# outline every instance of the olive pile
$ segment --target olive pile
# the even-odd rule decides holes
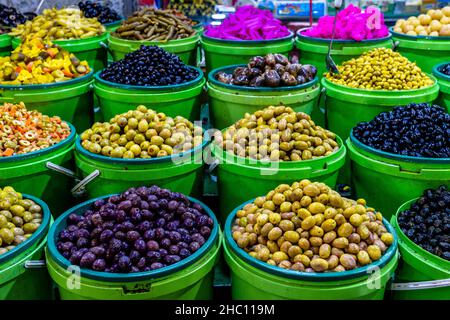
[[[122,22],[121,26],[116,31],[112,33],[113,36],[124,39],[133,40],[160,41],[166,41],[187,38],[196,34],[195,30],[186,21],[181,19],[176,15],[167,10],[159,10],[152,8],[145,8],[136,12],[126,20]]]
[[[281,54],[267,54],[265,57],[257,56],[250,59],[247,67],[239,67],[234,70],[232,74],[228,74],[220,71],[216,76],[217,80],[223,83],[241,86],[262,87],[269,87],[292,86],[303,84],[311,81],[315,78],[317,71],[316,67],[309,65],[303,65],[296,63],[290,63],[287,57]]]
[[[121,20],[120,15],[114,10],[107,6],[102,6],[101,4],[89,1],[80,1],[78,4],[79,9],[81,10],[86,18],[97,18],[98,21],[103,24],[107,24]]]
[[[398,19],[393,29],[395,32],[402,33],[413,36],[450,36],[450,6],[443,7],[445,8],[434,10],[435,9],[428,10],[427,14],[421,14],[417,17],[413,16],[410,17],[406,20],[402,19]]]
[[[180,84],[193,80],[199,76],[199,72],[193,68],[184,64],[179,57],[174,54],[170,53],[159,47],[155,46],[141,46],[140,49],[125,55],[124,59],[112,63],[99,74],[101,78],[108,81],[121,84],[143,86],[162,86]]]
[[[395,154],[416,157],[441,158],[450,158],[450,114],[441,106],[424,104],[410,104],[404,107],[397,107],[388,112],[383,112],[376,116],[372,121],[359,123],[353,130],[353,136],[364,144],[376,149]]]
[[[340,66],[338,66],[339,74],[333,73],[325,73],[326,78],[332,82],[354,88],[377,90],[411,90],[433,85],[433,80],[428,77],[418,66],[391,49],[383,48],[377,48],[369,51],[357,58],[353,58],[345,62]]]
[[[15,191],[12,187],[7,186],[2,189],[0,187],[0,256],[5,253],[13,249],[28,239],[40,226],[42,222],[42,208],[33,201],[28,199],[24,199],[21,194]]]
[[[10,35],[15,36],[19,36],[23,39],[32,38],[39,38],[47,40],[57,40],[82,39],[97,36],[103,34],[105,30],[104,26],[95,18],[86,18],[79,9],[73,8],[58,9],[54,8],[52,9],[45,9],[42,14],[36,17],[31,21],[19,25],[13,29]]]
[[[427,251],[444,259],[450,261],[450,189],[443,185],[435,190],[431,189],[425,190],[422,196],[416,202],[411,205],[410,209],[400,212],[398,216],[398,224],[405,235],[415,243]]]
[[[250,256],[278,267],[299,271],[312,272],[342,271],[354,269],[371,263],[380,259],[387,249],[394,241],[393,235],[388,232],[382,221],[382,214],[371,208],[367,208],[365,200],[361,199],[356,201],[342,197],[323,183],[312,182],[308,180],[303,180],[290,185],[282,184],[264,196],[256,198],[253,203],[248,204],[238,211],[232,229],[232,236],[238,246],[248,252]]]
[[[244,118],[238,121],[233,125],[226,129],[225,133],[216,132],[215,137],[216,142],[220,144],[224,150],[235,154],[241,157],[247,157],[259,160],[282,161],[292,161],[307,160],[327,156],[331,154],[339,149],[335,134],[314,124],[309,115],[301,112],[296,113],[292,108],[283,106],[269,106],[250,115],[247,113]]]
[[[187,15],[192,16],[208,16],[212,15],[215,11],[215,6],[219,2],[215,0],[197,0],[193,1],[179,0],[171,0],[168,4],[168,8],[183,12]]]
[[[444,65],[439,71],[444,74],[448,76],[450,76],[450,63],[445,65]]]
[[[22,13],[18,11],[13,7],[9,7],[2,4],[0,4],[0,26],[9,27],[14,27],[18,25],[18,24],[22,24],[29,20],[33,19],[36,15],[36,14],[29,12],[31,13]]]
[[[90,209],[82,215],[72,214],[67,217],[67,226],[59,235],[57,243],[57,250],[73,264],[98,271],[122,273],[150,271],[174,264],[188,257],[201,248],[208,239],[214,226],[214,221],[204,210],[200,204],[191,202],[185,195],[155,186],[147,187],[131,188],[120,195],[114,195],[109,198],[95,201]]]
[[[151,158],[168,156],[190,150],[203,142],[202,129],[193,125],[190,121],[182,117],[178,116],[174,118],[168,117],[163,113],[158,113],[141,105],[136,109],[116,116],[108,122],[100,123],[95,123],[92,128],[85,131],[81,134],[81,144],[83,148],[93,153],[115,158],[125,158],[129,159],[138,158]]]

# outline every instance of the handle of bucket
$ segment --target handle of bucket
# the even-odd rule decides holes
[[[393,291],[399,291],[420,290],[430,289],[441,288],[450,287],[450,279],[444,279],[440,280],[424,281],[419,282],[399,283],[392,283],[391,288],[389,288]]]
[[[102,41],[99,42],[100,47],[104,48],[111,56],[113,56],[113,52],[110,48],[108,44]]]
[[[392,49],[393,51],[397,51],[398,48],[400,44],[400,41],[392,39],[391,39],[393,47]]]
[[[46,261],[44,260],[29,260],[25,262],[24,267],[26,269],[41,269],[46,267]]]
[[[63,174],[67,176],[76,180],[79,180],[75,173],[73,171],[61,166],[55,164],[49,161],[45,163],[46,168],[53,171]],[[77,182],[78,184],[78,181]]]
[[[100,175],[100,172],[97,168],[82,180],[75,185],[71,190],[72,195],[75,197],[79,197],[84,195],[86,188],[87,185]]]
[[[326,118],[326,110],[327,112],[326,105],[326,88],[324,87],[323,86],[320,92],[319,97],[317,104],[318,102],[318,108],[322,114],[323,113],[325,116],[325,120]],[[323,104],[324,108],[321,108],[322,98],[324,103]]]

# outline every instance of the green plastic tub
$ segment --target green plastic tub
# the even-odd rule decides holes
[[[104,23],[105,30],[106,28],[106,33],[108,33],[108,39],[110,35],[110,32],[114,32],[121,24],[123,21],[123,19],[117,21],[105,24]]]
[[[389,219],[396,214],[398,207],[413,197],[417,197],[421,195],[425,189],[431,188],[435,188],[450,181],[450,159],[439,159],[402,156],[374,149],[361,143],[351,133],[351,137],[346,141],[347,147],[351,161],[352,185],[357,197],[366,199],[369,206],[374,208],[381,212],[385,217]]]
[[[23,198],[32,200],[42,207],[43,217],[42,223],[38,230],[26,241],[7,253],[0,255],[0,300],[48,300],[53,298],[51,284],[51,280],[44,265],[40,268],[30,268],[30,261],[42,260],[44,256],[44,248],[46,244],[47,233],[52,220],[50,211],[47,205],[41,200],[35,197],[23,193]]]
[[[28,110],[36,110],[46,115],[53,116],[58,116],[62,119],[71,123],[75,126],[77,131],[81,132],[89,128],[93,122],[92,92],[93,76],[93,72],[82,77],[62,82],[38,85],[0,85],[0,104],[7,102],[12,103],[24,102]]]
[[[216,69],[209,73],[207,87],[212,125],[216,128],[221,130],[233,124],[247,113],[252,113],[268,106],[275,105],[273,106],[283,105],[291,107],[297,112],[303,112],[309,114],[313,111],[314,106],[318,103],[320,92],[320,87],[317,76],[313,81],[300,85],[294,86],[273,88],[263,87],[250,87],[230,85],[219,82],[214,76],[220,72],[232,73],[234,69],[244,65],[233,65],[231,66]]]
[[[394,106],[406,105],[410,103],[432,103],[438,96],[440,90],[435,77],[428,75],[436,82],[431,86],[419,89],[398,91],[376,90],[372,90],[353,88],[333,83],[326,78],[322,78],[321,82],[325,90],[325,113],[327,128],[341,137],[345,140],[349,137],[351,129],[360,122],[371,120],[380,113],[392,110]]]
[[[66,139],[55,145],[48,148],[26,154],[7,157],[0,157],[0,165],[1,169],[0,180],[0,187],[11,186],[16,190],[40,198],[48,204],[53,214],[57,216],[61,213],[70,208],[72,199],[69,191],[72,180],[68,177],[60,173],[55,172],[47,167],[48,162],[71,169],[74,167],[73,162],[73,151],[76,135],[74,127],[69,124],[71,128],[71,135]]]
[[[242,208],[246,204],[254,201],[252,200],[239,206],[227,218],[224,231],[224,253],[226,261],[231,270],[232,292],[232,298],[236,300],[382,300],[389,281],[394,274],[399,259],[397,238],[393,229],[386,219],[382,220],[387,228],[394,236],[394,242],[380,259],[370,265],[343,272],[317,273],[311,273],[288,270],[273,266],[252,257],[242,249],[238,247],[232,237],[231,229],[237,210]]]
[[[444,65],[449,64],[450,64],[450,57],[449,57],[447,62],[438,65],[433,68],[433,74],[437,79],[439,86],[440,90],[440,94],[438,100],[438,104],[443,107],[447,108],[447,110],[450,114],[450,76],[443,74],[441,71]]]
[[[4,34],[0,35],[0,57],[6,56],[10,55],[11,49],[12,51],[11,40],[11,36],[8,34]]]
[[[405,235],[398,224],[397,218],[400,212],[407,210],[417,199],[413,199],[403,204],[398,210],[395,216],[392,217],[391,222],[399,239],[399,248],[401,255],[401,261],[396,273],[396,284],[407,286],[402,290],[395,290],[393,295],[394,299],[403,300],[450,300],[450,261],[446,260],[434,255],[418,246]],[[446,279],[447,285],[438,282]],[[425,286],[426,281],[435,281]]]
[[[214,69],[235,64],[247,64],[250,58],[258,55],[263,56],[270,53],[279,53],[287,56],[294,46],[294,34],[292,33],[288,36],[282,38],[269,40],[250,40],[246,41],[242,40],[238,41],[220,39],[209,37],[203,33],[201,36],[201,45],[205,53],[206,67],[206,72],[208,73]]]
[[[52,41],[56,44],[67,50],[68,52],[72,53],[80,60],[86,60],[91,68],[95,71],[101,70],[107,66],[107,51],[106,49],[107,45],[108,33],[105,32],[101,35],[84,39],[62,40],[58,40]],[[18,47],[22,40],[17,37],[12,39],[12,45],[14,49]]]
[[[107,81],[100,78],[99,72],[95,74],[94,91],[99,103],[100,110],[104,119],[108,120],[119,114],[135,109],[139,105],[144,105],[157,111],[162,112],[171,117],[182,116],[192,121],[199,120],[201,105],[201,96],[204,85],[206,81],[201,70],[197,68],[191,67],[195,69],[199,72],[199,76],[193,80],[179,85],[157,86],[150,87],[146,86],[135,86],[123,85]]]
[[[86,191],[89,198],[102,196],[106,194],[122,192],[129,188],[144,185],[149,186],[154,184],[178,192],[199,197],[202,195],[203,170],[203,164],[202,151],[209,141],[206,137],[203,144],[192,149],[192,150],[171,156],[147,159],[117,159],[91,153],[83,148],[80,143],[80,139],[77,138],[76,143],[75,162],[80,176],[85,177],[96,170],[100,170],[100,175],[86,186]]]
[[[56,248],[57,235],[66,225],[65,221],[69,214],[74,213],[81,215],[87,210],[96,199],[85,202],[64,213],[52,226],[48,235],[47,258],[47,265],[49,273],[57,286],[62,300],[174,300],[201,300],[212,299],[213,291],[213,269],[219,257],[220,246],[222,238],[218,224],[213,212],[201,202],[192,198],[188,199],[201,204],[214,221],[214,227],[209,238],[201,248],[189,257],[173,265],[152,271],[125,274],[101,272],[78,268],[72,271],[66,269],[72,264],[60,254]],[[76,272],[80,276],[78,284],[69,280]]]
[[[434,66],[438,64],[449,60],[450,44],[450,37],[412,36],[398,33],[393,31],[391,26],[390,30],[394,41],[398,41],[397,51],[407,58],[411,61],[416,63],[424,72],[431,73]]]
[[[176,40],[172,40],[164,42],[160,41],[142,41],[121,39],[112,35],[109,37],[109,48],[111,49],[114,61],[116,61],[124,58],[127,53],[135,51],[139,49],[142,44],[147,46],[152,45],[160,47],[167,51],[176,55],[186,64],[193,66],[197,66],[197,50],[199,39],[199,35],[197,34],[187,38]]]
[[[344,164],[345,160],[346,150],[341,139],[337,136],[337,141],[340,146],[338,151],[326,157],[315,159],[291,162],[287,161],[283,162],[265,162],[252,159],[239,157],[222,149],[215,143],[211,143],[211,153],[217,164],[218,189],[219,193],[220,221],[224,223],[228,215],[235,207],[248,199],[267,194],[271,190],[283,183],[291,183],[305,179],[321,182],[325,183],[331,187],[335,186],[339,170]]]

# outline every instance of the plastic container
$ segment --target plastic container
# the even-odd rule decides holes
[[[108,34],[106,32],[98,36],[83,39],[63,40],[56,40],[52,42],[59,45],[65,49],[69,52],[74,54],[79,60],[86,60],[91,68],[95,71],[101,70],[107,66],[107,49],[106,51],[107,44]],[[17,38],[12,39],[12,45],[14,49],[19,46],[21,42],[20,38],[16,37]]]
[[[313,81],[300,85],[295,86],[271,88],[267,87],[250,87],[230,85],[219,82],[215,77],[217,73],[221,72],[232,73],[234,69],[244,65],[234,65],[226,67],[220,68],[214,70],[208,74],[208,79],[207,88],[209,99],[209,103],[211,114],[211,120],[214,127],[221,130],[233,124],[247,113],[252,113],[265,107],[272,105],[283,105],[291,107],[297,112],[311,113],[314,107],[318,102],[320,92],[320,88],[317,76]]]
[[[210,37],[203,33],[201,36],[201,45],[205,53],[206,67],[206,71],[208,74],[211,70],[226,66],[237,64],[244,64],[248,63],[249,59],[258,55],[263,56],[270,53],[279,53],[287,56],[294,46],[294,34],[292,33],[288,36],[282,38],[267,40],[254,40],[240,41],[219,39]]]
[[[202,192],[203,164],[202,151],[209,141],[206,137],[202,145],[196,147],[192,150],[171,156],[147,159],[121,159],[108,157],[91,153],[83,148],[80,143],[80,139],[77,137],[76,144],[75,161],[80,176],[85,177],[97,170],[99,170],[100,175],[86,186],[87,195],[91,198],[101,196],[106,194],[122,192],[131,187],[135,187],[141,185],[149,186],[153,184],[178,192],[188,195],[201,196]]]
[[[105,30],[106,28],[106,33],[108,33],[108,39],[109,37],[111,32],[113,32],[120,26],[123,21],[123,19],[117,21],[105,24],[104,23]]]
[[[310,64],[316,66],[318,70],[317,74],[319,78],[322,78],[323,73],[327,72],[325,63],[330,41],[329,39],[316,38],[303,35],[302,32],[310,28],[298,30],[295,42],[295,46],[299,49],[300,53],[299,59],[301,64]],[[366,52],[376,48],[393,48],[393,42],[389,33],[389,36],[382,38],[359,41],[351,40],[333,40],[331,55],[335,63],[339,65],[346,61],[359,56]]]
[[[7,56],[9,55],[12,49],[11,42],[11,36],[8,35],[10,34],[4,34],[0,35],[0,57]]]
[[[447,64],[450,64],[450,58],[449,56],[448,62],[445,62],[438,65],[434,66],[433,70],[433,74],[437,79],[438,85],[439,83],[440,92],[438,100],[438,104],[443,107],[446,107],[448,112],[450,113],[450,76],[446,75],[441,72],[440,71],[443,66]]]
[[[52,116],[59,116],[64,120],[72,123],[80,133],[91,126],[93,122],[92,93],[91,92],[93,80],[93,71],[82,77],[62,82],[38,85],[0,85],[0,104],[7,102],[12,103],[24,102],[28,110],[36,110],[44,114]]]
[[[221,223],[224,223],[229,213],[239,204],[249,199],[266,194],[280,184],[285,183],[289,184],[304,179],[308,179],[325,183],[330,186],[335,186],[339,170],[344,164],[345,160],[346,150],[341,139],[337,136],[337,141],[340,147],[338,151],[326,157],[311,160],[276,162],[264,162],[246,158],[239,157],[222,149],[215,142],[211,143],[211,148],[212,156],[218,160],[217,174],[218,180],[220,219]]]
[[[186,64],[193,66],[197,66],[197,50],[199,39],[199,35],[197,34],[187,38],[175,40],[170,40],[165,42],[159,41],[141,41],[121,39],[112,35],[109,37],[109,47],[112,51],[114,61],[116,61],[124,58],[125,54],[139,49],[142,44],[147,46],[152,45],[160,47],[169,52],[177,55]]]
[[[67,270],[71,263],[60,254],[56,248],[57,235],[66,225],[65,221],[69,214],[74,213],[81,215],[87,210],[96,199],[85,202],[67,211],[54,223],[49,231],[47,253],[47,264],[50,275],[57,285],[62,300],[100,299],[115,300],[153,300],[162,299],[167,300],[184,299],[189,300],[212,299],[213,287],[213,269],[218,259],[222,239],[218,224],[213,212],[201,202],[192,198],[188,198],[194,202],[200,203],[214,220],[214,227],[209,238],[201,248],[189,257],[177,263],[167,267],[151,271],[125,274],[101,272],[85,269],[76,268],[81,278],[75,288],[69,279],[74,273]]]
[[[73,126],[70,123],[71,133],[69,137],[57,144],[48,148],[26,154],[0,158],[0,165],[1,169],[0,180],[0,186],[11,186],[15,189],[25,193],[30,194],[41,199],[47,203],[55,216],[56,216],[71,206],[71,195],[68,189],[72,182],[70,178],[47,167],[48,163],[51,163],[71,169],[73,166],[73,156],[72,152],[74,147],[76,134]]]
[[[30,268],[30,262],[43,259],[44,248],[46,244],[47,233],[52,220],[50,211],[48,207],[42,200],[23,193],[23,198],[32,200],[38,204],[42,209],[43,217],[41,225],[35,233],[26,241],[7,253],[0,255],[0,300],[47,300],[52,298],[51,282],[44,264],[40,268]]]
[[[397,51],[407,58],[411,61],[416,63],[424,72],[431,73],[435,65],[443,62],[448,61],[450,48],[450,37],[412,36],[398,33],[393,31],[393,27],[390,28],[394,42],[398,41]]]
[[[436,188],[450,181],[450,158],[444,159],[424,158],[416,157],[402,156],[377,150],[361,143],[352,134],[346,142],[347,147],[351,161],[352,185],[357,197],[366,199],[369,206],[376,208],[379,211],[389,220],[395,213],[400,205],[413,197],[417,197],[421,195],[425,189],[432,188]]]
[[[394,299],[405,300],[448,300],[450,297],[450,262],[428,252],[417,245],[406,236],[401,229],[398,224],[397,218],[400,212],[407,210],[417,199],[413,199],[403,204],[398,210],[395,216],[392,217],[391,223],[394,228],[399,239],[399,248],[401,255],[401,262],[396,273],[396,284],[393,286],[402,285],[406,287],[402,290],[395,290],[393,295]],[[426,286],[427,281],[434,281]],[[447,285],[441,283],[446,280]]]
[[[406,105],[410,103],[431,103],[437,98],[439,91],[439,87],[436,80],[433,76],[429,75],[435,82],[432,86],[425,87],[420,89],[395,91],[359,89],[333,83],[326,78],[322,78],[321,82],[325,90],[325,115],[327,128],[338,135],[343,139],[347,139],[352,128],[360,122],[372,120],[379,113],[392,110],[394,106]]]
[[[109,120],[116,115],[134,109],[139,105],[144,105],[157,111],[173,117],[178,116],[182,116],[192,121],[198,120],[200,115],[201,103],[201,95],[205,81],[201,69],[195,68],[199,73],[198,77],[191,81],[178,85],[156,86],[151,87],[145,86],[132,86],[119,84],[100,79],[99,72],[95,74],[94,91],[99,103],[100,110],[105,120]]]
[[[224,231],[224,253],[226,261],[231,270],[232,290],[232,298],[236,300],[354,300],[382,300],[389,280],[393,275],[398,263],[398,241],[392,227],[385,218],[383,221],[386,227],[394,236],[394,242],[379,260],[372,264],[349,271],[324,273],[311,273],[288,270],[273,266],[252,257],[242,249],[238,247],[231,235],[231,229],[237,210],[242,208],[246,204],[254,201],[252,200],[237,207],[227,218]]]

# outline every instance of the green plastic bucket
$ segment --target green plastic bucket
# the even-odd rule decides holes
[[[32,200],[42,207],[43,218],[41,225],[35,233],[26,241],[7,253],[0,255],[0,300],[47,300],[52,298],[51,281],[46,270],[45,265],[40,264],[42,268],[32,268],[31,263],[37,260],[42,260],[44,256],[44,248],[46,244],[47,233],[52,220],[50,211],[48,207],[42,200],[23,193],[23,198]]]
[[[75,163],[80,176],[85,177],[99,169],[99,176],[88,184],[85,189],[89,198],[102,196],[106,194],[122,192],[131,187],[135,187],[143,185],[149,186],[155,184],[161,187],[185,194],[200,197],[202,194],[203,170],[203,164],[202,151],[209,141],[209,139],[205,138],[203,144],[189,151],[165,157],[146,159],[121,159],[108,157],[91,153],[83,148],[78,137],[76,141]]]
[[[443,74],[441,71],[444,65],[449,64],[450,64],[450,59],[449,57],[448,61],[441,64],[437,65],[433,68],[433,74],[437,79],[439,86],[440,90],[440,94],[438,100],[438,104],[443,107],[446,107],[448,112],[450,113],[450,76]]]
[[[162,112],[171,117],[180,116],[184,117],[192,121],[199,120],[201,105],[201,94],[206,81],[201,70],[197,68],[191,67],[195,69],[199,72],[199,76],[193,80],[179,85],[157,86],[152,87],[144,86],[131,86],[114,83],[101,79],[98,71],[95,75],[94,91],[99,103],[100,110],[105,120],[108,120],[119,114],[135,109],[137,105],[144,105],[149,108]]]
[[[390,30],[394,41],[399,43],[396,50],[411,61],[416,63],[424,72],[431,73],[434,66],[438,64],[449,60],[450,44],[450,37],[412,36],[398,33],[393,31],[391,26]]]
[[[404,234],[398,224],[397,218],[400,212],[407,210],[417,199],[413,199],[403,204],[398,210],[395,216],[391,217],[391,223],[394,228],[399,239],[399,248],[401,255],[401,261],[396,273],[396,283],[394,287],[398,285],[403,285],[402,290],[394,290],[394,299],[405,300],[450,300],[450,261],[446,260],[434,255],[417,245]],[[428,281],[433,281],[433,283],[423,283]],[[446,285],[442,283],[445,279]]]
[[[0,186],[12,186],[15,190],[38,197],[47,203],[55,216],[56,216],[71,207],[71,196],[68,186],[73,182],[70,178],[49,168],[48,165],[50,163],[65,167],[70,169],[74,167],[73,162],[73,150],[76,136],[75,129],[70,123],[71,133],[68,138],[55,145],[48,148],[26,154],[7,157],[0,157],[0,165],[1,169],[0,180]]]
[[[352,128],[362,121],[369,121],[382,112],[390,111],[396,106],[406,105],[410,103],[431,103],[437,98],[439,91],[439,87],[436,79],[432,75],[428,75],[436,82],[431,86],[419,89],[396,91],[359,89],[333,83],[326,78],[322,78],[321,82],[325,90],[325,113],[327,128],[344,139],[348,138]]]
[[[15,103],[24,102],[28,110],[36,110],[44,114],[51,116],[58,116],[64,120],[72,123],[80,133],[92,125],[93,121],[92,94],[93,72],[82,77],[62,82],[57,82],[49,84],[35,85],[0,85],[0,103]]]
[[[86,299],[125,300],[201,300],[212,299],[213,289],[213,269],[219,257],[220,246],[222,238],[218,224],[213,212],[201,202],[192,198],[188,198],[193,202],[200,203],[214,221],[214,227],[209,238],[200,249],[187,258],[173,265],[152,271],[125,274],[101,272],[77,268],[80,278],[77,287],[71,286],[73,282],[69,280],[73,275],[73,271],[67,270],[71,263],[58,252],[56,248],[57,237],[59,233],[66,225],[66,218],[72,213],[80,215],[86,211],[96,199],[85,202],[64,213],[52,226],[49,232],[47,251],[47,266],[50,275],[58,287],[60,295],[62,300],[82,300]]]
[[[197,33],[190,37],[182,39],[166,41],[167,42],[155,41],[142,41],[121,39],[112,35],[109,37],[109,48],[111,49],[114,61],[120,60],[124,58],[126,54],[138,50],[142,44],[147,46],[152,45],[160,47],[167,51],[176,55],[186,64],[193,66],[197,66],[197,49],[199,40],[199,36]]]
[[[3,34],[1,35],[0,36],[0,57],[6,56],[10,55],[12,49],[11,42],[11,36],[8,34]]]
[[[220,196],[219,200],[220,218],[221,223],[224,223],[228,215],[235,207],[248,199],[263,195],[283,183],[292,183],[304,179],[308,179],[325,183],[330,186],[335,186],[339,170],[344,164],[345,160],[346,150],[341,138],[337,137],[337,141],[340,147],[338,151],[328,156],[322,158],[290,162],[291,161],[277,162],[265,162],[252,159],[239,157],[222,149],[215,143],[211,143],[211,154],[216,161],[217,167],[218,189]]]
[[[265,107],[273,105],[283,105],[291,107],[297,112],[303,112],[309,114],[313,111],[314,106],[318,103],[320,92],[320,87],[317,76],[313,81],[300,85],[294,86],[273,88],[263,87],[249,87],[230,85],[219,82],[214,76],[220,72],[232,73],[235,68],[244,65],[233,65],[231,66],[216,69],[209,73],[207,87],[212,125],[218,129],[223,129],[233,124],[240,119],[247,113],[252,113]]]
[[[383,221],[386,227],[394,236],[394,242],[387,250],[380,260],[367,266],[344,272],[311,273],[288,270],[273,266],[252,257],[245,251],[237,246],[232,237],[231,228],[237,211],[252,200],[237,207],[227,218],[224,231],[224,253],[226,261],[231,270],[232,292],[232,298],[238,300],[345,300],[382,300],[389,281],[393,275],[398,263],[398,240],[392,227],[385,218]]]
[[[361,143],[352,135],[346,142],[347,147],[351,161],[352,185],[357,197],[366,199],[369,206],[374,208],[383,213],[384,216],[389,219],[395,214],[400,205],[413,197],[417,197],[421,195],[424,189],[435,188],[450,181],[450,159],[439,159],[402,156],[374,149]]]
[[[72,53],[80,60],[86,60],[91,68],[95,71],[101,70],[107,66],[107,45],[108,33],[105,32],[101,35],[84,39],[62,40],[58,40],[52,41],[56,44],[67,50],[68,52]],[[12,39],[12,45],[13,49],[17,48],[21,44],[21,39],[18,37]]]
[[[205,53],[206,71],[208,74],[211,70],[226,66],[237,64],[247,64],[250,58],[257,56],[263,56],[270,53],[279,53],[287,56],[294,46],[294,34],[292,33],[288,36],[282,38],[269,40],[250,40],[246,41],[242,40],[237,41],[233,40],[228,40],[213,38],[208,36],[203,33],[201,36],[201,45]]]
[[[104,23],[105,30],[106,28],[106,33],[108,33],[108,39],[110,35],[110,32],[114,32],[121,24],[123,21],[123,19],[117,21],[105,24]]]

